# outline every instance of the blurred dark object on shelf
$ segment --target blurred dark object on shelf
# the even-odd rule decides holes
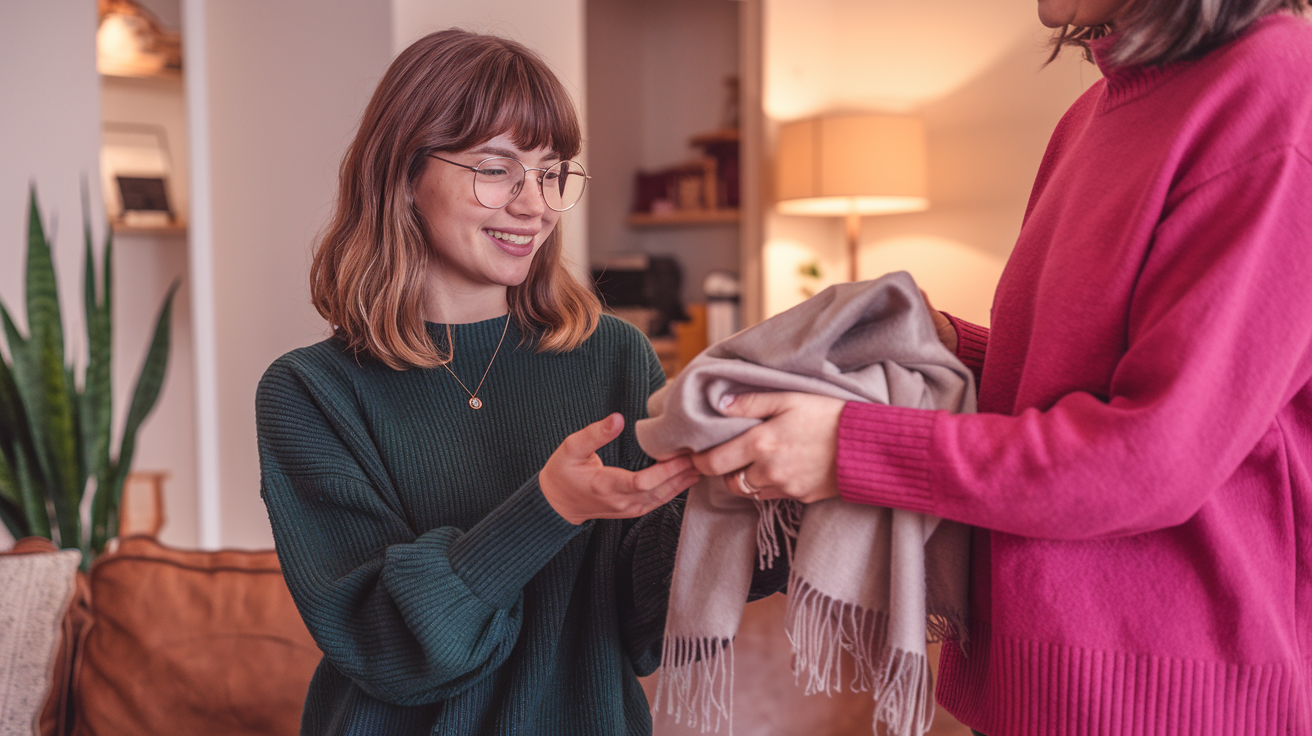
[[[739,129],[733,128],[694,137],[691,142],[693,146],[701,148],[706,156],[715,160],[717,186],[716,209],[737,209],[740,203],[739,148]]]
[[[633,212],[667,214],[679,210],[700,210],[713,209],[718,198],[717,161],[712,156],[649,173],[640,171],[636,176]]]
[[[739,129],[741,109],[740,102],[740,78],[737,74],[724,77],[725,95],[721,126],[724,129]]]
[[[703,155],[693,160],[652,172],[638,172],[635,176],[634,197],[630,224],[648,224],[665,217],[685,222],[695,222],[700,214],[707,221],[724,221],[728,213],[736,213],[740,201],[739,132],[737,128],[728,128],[693,137],[689,143]]]
[[[639,254],[615,254],[593,264],[592,276],[596,292],[607,310],[635,324],[649,337],[664,337],[670,335],[670,322],[688,319],[680,298],[681,280],[681,269],[675,257]]]

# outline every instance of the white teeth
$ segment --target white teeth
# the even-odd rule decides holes
[[[533,236],[529,235],[520,235],[489,229],[484,231],[495,238],[517,245],[527,245],[533,241]]]

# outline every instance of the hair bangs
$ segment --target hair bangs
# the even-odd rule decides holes
[[[563,159],[574,158],[581,150],[581,128],[572,102],[564,88],[546,66],[539,60],[505,49],[503,53],[489,54],[471,75],[472,79],[458,103],[466,113],[455,117],[465,123],[462,129],[449,132],[446,138],[451,141],[450,150],[466,149],[506,133],[521,150],[529,151],[545,147]]]

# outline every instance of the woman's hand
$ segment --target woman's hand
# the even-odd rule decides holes
[[[604,465],[597,454],[599,449],[618,437],[624,426],[624,417],[617,412],[568,436],[551,456],[539,475],[539,483],[544,495],[555,511],[572,524],[579,524],[590,519],[634,518],[654,510],[694,484],[701,476],[687,455],[660,462],[637,472]]]
[[[838,424],[845,402],[839,399],[802,392],[742,393],[726,404],[722,401],[720,411],[729,416],[761,418],[765,421],[733,439],[693,456],[693,464],[703,475],[723,475],[729,491],[761,499],[790,498],[808,503],[837,496],[836,459]],[[740,480],[745,476],[749,488],[744,488]]]
[[[926,292],[922,288],[920,292],[925,303],[929,310],[938,338],[955,356],[959,342],[955,328],[945,315],[934,308]]]

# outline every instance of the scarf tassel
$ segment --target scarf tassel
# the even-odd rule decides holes
[[[875,702],[874,722],[885,722],[889,736],[914,736],[928,731],[933,717],[932,676],[925,653],[896,649],[888,643],[888,615],[826,596],[803,580],[793,575],[789,584],[789,598],[785,615],[786,632],[794,650],[794,674],[800,684],[805,676],[805,694],[831,694],[843,691],[843,651],[850,656],[854,669],[847,684],[850,691],[871,692]]]
[[[732,639],[699,638],[695,639],[667,637],[662,644],[662,666],[654,702],[653,712],[659,712],[663,698],[667,714],[674,715],[676,724],[681,724],[685,713],[689,728],[700,728],[701,733],[718,732],[722,721],[729,722],[729,736],[732,736],[733,644]]]
[[[780,499],[754,501],[760,517],[757,527],[757,544],[758,568],[762,570],[773,569],[774,560],[785,554],[790,565],[805,511],[805,505],[796,501]]]

